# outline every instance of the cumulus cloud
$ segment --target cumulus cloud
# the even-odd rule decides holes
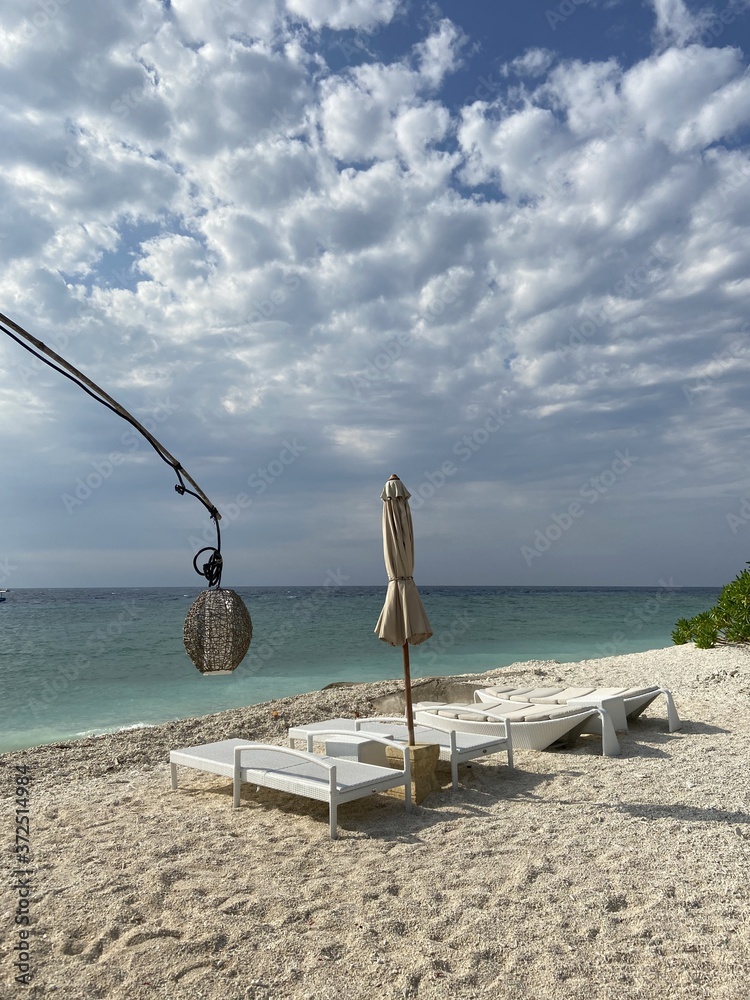
[[[530,49],[511,61],[503,68],[506,75],[511,72],[522,77],[538,77],[547,72],[555,60],[555,54],[548,49],[536,47]]]
[[[651,0],[656,17],[655,36],[662,45],[674,45],[682,46],[696,39],[700,31],[700,21],[705,19],[705,15],[695,15],[690,12],[682,0]]]
[[[219,500],[247,492],[250,473],[272,461],[288,438],[299,442],[298,459],[273,481],[273,510],[258,503],[231,527],[241,549],[261,530],[268,545],[282,535],[277,514],[329,503],[329,483],[355,498],[394,469],[417,486],[446,462],[456,466],[437,497],[419,511],[427,534],[438,535],[455,503],[468,503],[480,534],[494,533],[502,496],[510,581],[531,578],[517,550],[538,523],[629,447],[639,458],[596,509],[679,491],[685,478],[720,505],[746,422],[741,400],[750,354],[744,304],[747,291],[750,170],[744,137],[750,116],[744,55],[736,48],[701,41],[702,19],[681,4],[654,0],[657,50],[625,67],[617,60],[567,60],[541,47],[527,48],[506,66],[522,83],[455,105],[443,92],[468,55],[464,33],[447,19],[426,21],[418,41],[342,67],[320,41],[321,32],[371,32],[404,14],[399,3],[266,0],[249,15],[242,4],[184,0],[111,9],[82,0],[35,24],[26,5],[12,0],[5,19],[3,143],[0,215],[3,309],[60,349],[141,415],[168,414],[156,425],[197,479],[211,478]],[[87,399],[71,408],[70,387],[18,357],[16,345],[0,343],[8,378],[0,398],[5,427],[22,407],[47,454],[63,456],[51,472],[36,461],[27,486],[59,497],[74,472],[121,445],[122,429],[99,423]],[[124,462],[108,495],[148,489],[148,452],[139,449]],[[343,533],[377,535],[377,515],[357,501],[344,517]],[[329,558],[310,537],[306,571]]]
[[[421,133],[423,146],[443,137],[448,125],[446,112],[435,103],[424,105],[430,95],[456,66],[461,37],[449,22],[443,21],[415,50],[416,68],[406,59],[386,65],[365,63],[340,76],[332,76],[322,85],[321,124],[326,147],[336,159],[355,162],[391,158],[398,149],[400,133],[402,149],[418,145]]]
[[[397,11],[402,4],[402,0],[286,0],[286,6],[289,12],[301,18],[315,28],[327,27],[339,30],[352,28],[371,31],[391,21]]]

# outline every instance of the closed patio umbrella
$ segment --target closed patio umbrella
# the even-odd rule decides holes
[[[382,522],[384,557],[389,582],[385,602],[375,629],[379,638],[393,646],[402,646],[406,700],[406,714],[410,746],[415,744],[408,645],[417,645],[430,638],[433,632],[413,578],[414,562],[414,542],[412,521],[409,501],[410,493],[395,473],[387,482],[381,494],[383,503]]]

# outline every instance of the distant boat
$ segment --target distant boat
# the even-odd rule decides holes
[[[7,589],[0,589],[0,602],[2,602],[6,601],[6,597],[4,596],[10,591]]]

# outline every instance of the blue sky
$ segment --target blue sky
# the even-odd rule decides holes
[[[222,511],[225,585],[322,584],[332,571],[351,584],[383,583],[379,493],[386,478],[396,471],[413,493],[417,580],[426,584],[717,586],[737,575],[750,551],[747,379],[750,356],[750,77],[750,1],[689,5],[681,0],[421,4],[391,0],[142,0],[111,6],[87,0],[7,0],[0,15],[3,143],[0,152],[0,310],[66,357],[148,425]],[[124,423],[3,336],[0,340],[2,443],[0,587],[200,584],[191,564],[195,550],[213,540],[200,503],[173,493],[173,474]]]

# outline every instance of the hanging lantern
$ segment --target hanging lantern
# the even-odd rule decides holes
[[[203,547],[192,560],[196,572],[205,577],[210,589],[201,593],[189,610],[184,625],[184,641],[187,652],[198,669],[205,674],[227,674],[232,672],[244,658],[252,637],[252,623],[249,613],[242,600],[233,590],[221,589],[222,558],[221,551],[220,512],[181,465],[152,434],[147,428],[99,386],[59,355],[0,312],[0,329],[41,361],[67,377],[94,398],[135,427],[146,439],[158,454],[174,471],[178,480],[174,488],[181,495],[187,493],[199,500],[208,510],[217,532],[217,547]],[[208,551],[211,555],[201,569],[197,564],[198,556]],[[194,488],[188,489],[186,481]]]
[[[212,676],[231,673],[243,659],[250,645],[253,629],[250,615],[242,599],[235,591],[221,587],[223,560],[220,549],[221,543],[218,512],[214,509],[211,516],[217,531],[217,547],[208,546],[200,550],[193,559],[193,566],[198,574],[205,577],[211,589],[202,592],[188,610],[183,629],[184,644],[189,656],[201,673]],[[204,551],[212,554],[200,569],[197,562]]]
[[[187,614],[184,625],[184,643],[188,654],[200,673],[214,675],[229,674],[237,667],[247,653],[252,637],[252,621],[246,606],[238,594],[230,589],[210,589],[202,592],[191,606]]]

